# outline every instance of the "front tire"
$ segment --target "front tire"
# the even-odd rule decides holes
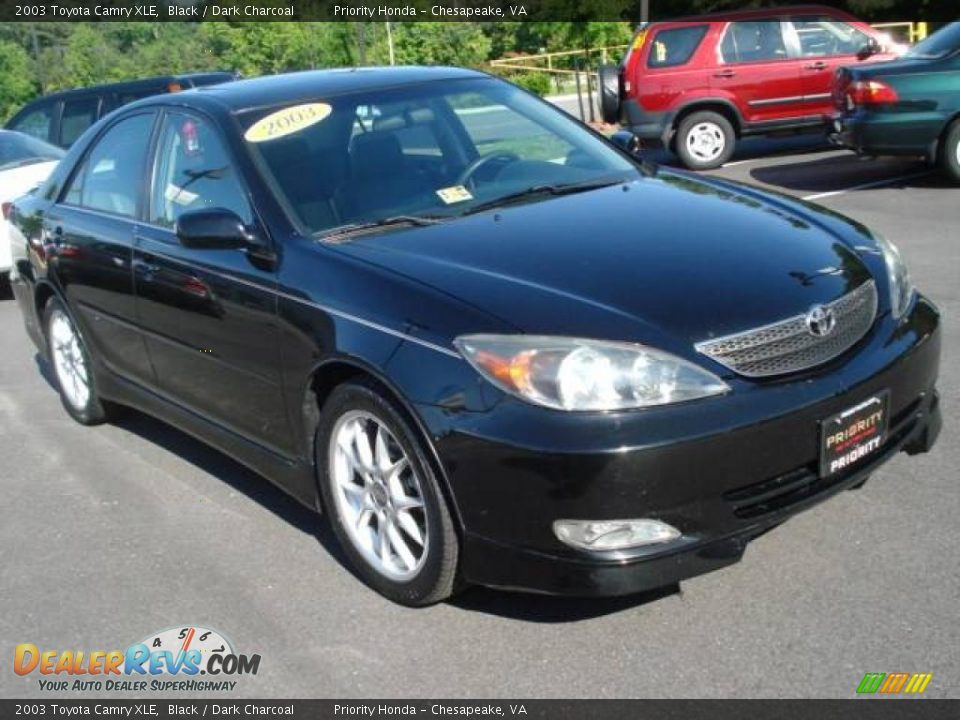
[[[960,120],[955,120],[948,128],[944,136],[944,141],[941,149],[940,158],[940,165],[942,169],[953,182],[960,183]]]
[[[459,545],[453,522],[437,479],[416,434],[404,416],[371,382],[352,382],[336,387],[323,406],[316,434],[316,466],[325,509],[337,538],[357,573],[370,586],[389,599],[408,606],[422,606],[439,602],[453,594],[456,582]]]
[[[43,317],[49,356],[58,391],[64,408],[73,419],[84,425],[101,424],[109,419],[113,406],[101,400],[97,391],[90,353],[81,333],[61,301],[55,296],[50,298],[45,307]]]
[[[684,117],[679,124],[675,141],[676,152],[685,167],[695,170],[706,170],[720,167],[732,157],[736,143],[736,134],[729,120],[719,113],[708,111],[698,111]]]

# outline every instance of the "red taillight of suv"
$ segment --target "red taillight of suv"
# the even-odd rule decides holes
[[[0,210],[2,210],[2,216],[4,220],[8,220],[9,218],[12,207],[12,203],[8,202],[3,202],[0,206]]]
[[[885,83],[875,80],[857,80],[848,84],[844,93],[845,103],[848,110],[860,105],[882,105],[895,103],[899,101],[899,96],[893,88]]]

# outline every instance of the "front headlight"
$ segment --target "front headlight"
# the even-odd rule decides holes
[[[883,254],[888,276],[891,295],[891,305],[893,316],[897,318],[901,317],[907,309],[911,301],[914,290],[909,273],[898,249],[894,244],[878,233],[874,233],[874,237]]]
[[[454,344],[478,372],[502,390],[539,405],[569,411],[604,411],[629,409],[669,404],[721,394],[730,388],[717,377],[693,364],[669,354],[636,344],[557,337],[514,335],[475,335],[459,337]]]

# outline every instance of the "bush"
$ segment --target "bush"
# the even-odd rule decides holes
[[[540,72],[530,72],[526,73],[521,73],[510,79],[514,83],[542,97],[548,95],[553,89],[553,85],[549,74]]]

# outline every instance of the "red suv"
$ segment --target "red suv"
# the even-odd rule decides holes
[[[831,80],[838,66],[894,57],[885,46],[889,39],[850,15],[828,7],[800,6],[724,13],[651,24],[639,29],[621,65],[600,68],[602,114],[605,121],[619,123],[646,140],[658,140],[678,154],[684,165],[695,170],[719,167],[731,157],[737,139],[744,136],[824,127],[824,117],[832,113]]]

